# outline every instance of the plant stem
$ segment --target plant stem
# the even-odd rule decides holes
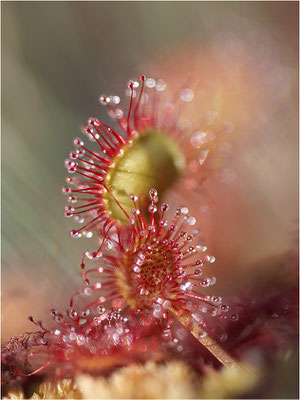
[[[195,338],[213,354],[215,358],[216,358],[225,366],[229,366],[239,368],[241,367],[239,362],[228,354],[227,352],[222,349],[220,345],[215,342],[201,326],[199,323],[197,323],[191,315],[185,311],[180,310],[179,312],[172,307],[170,310],[176,317],[181,323],[181,324],[185,326]]]

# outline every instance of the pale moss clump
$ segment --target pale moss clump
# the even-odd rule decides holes
[[[207,399],[228,398],[226,399],[235,398],[252,390],[258,384],[261,379],[262,375],[258,369],[246,364],[240,366],[240,368],[230,367],[224,367],[219,371],[211,370],[205,375],[205,379],[202,380],[201,391],[201,398]]]
[[[77,385],[70,379],[63,379],[59,381],[54,383],[47,381],[44,382],[39,386],[38,391],[31,396],[30,399],[78,399],[82,398],[81,394],[77,388]],[[22,389],[17,389],[15,390],[10,390],[7,394],[3,399],[17,400],[17,399],[21,400],[25,399]]]
[[[99,377],[94,378],[89,375],[82,375],[78,377],[76,381],[81,392],[84,398],[114,399],[119,398],[142,398],[146,399],[155,398],[196,398],[200,381],[200,377],[184,363],[179,361],[175,361],[160,365],[151,361],[143,365],[134,364],[115,371],[109,378]]]
[[[253,389],[259,382],[261,378],[260,371],[244,364],[242,368],[228,367],[223,367],[218,371],[208,367],[204,375],[197,373],[182,361],[170,361],[164,364],[159,364],[149,360],[146,364],[132,364],[116,370],[108,377],[101,376],[95,377],[88,374],[79,375],[75,380],[64,379],[54,383],[46,381],[40,385],[37,392],[32,395],[30,399],[147,399],[191,399],[195,398],[212,399],[238,398]],[[8,393],[4,399],[25,399],[22,390],[17,389]]]
[[[128,398],[154,399],[207,398],[230,398],[237,397],[246,393],[255,387],[259,380],[260,374],[249,367],[242,368],[228,367],[224,367],[219,371],[211,370],[207,374],[203,375],[198,374],[182,361],[172,361],[165,364],[156,364],[153,362],[148,362],[144,365],[131,365],[115,371],[109,378],[99,377],[94,378],[89,375],[82,375],[78,377],[76,381],[84,399],[93,398],[105,399]]]
[[[82,398],[76,384],[70,379],[64,379],[59,381],[54,384],[49,381],[43,382],[39,387],[38,393],[33,395],[30,399],[78,399]]]
[[[11,399],[12,400],[18,400],[16,399],[22,400],[24,399],[24,395],[23,391],[21,387],[16,387],[16,388],[9,390],[6,396],[3,397],[3,400]]]

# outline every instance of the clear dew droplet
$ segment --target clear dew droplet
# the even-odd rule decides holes
[[[205,258],[206,261],[210,263],[214,263],[215,261],[215,257],[213,256],[206,255]]]
[[[207,141],[206,136],[207,136],[206,132],[202,131],[198,131],[191,137],[190,141],[193,147],[195,148],[199,148]]]
[[[167,203],[163,203],[161,207],[161,209],[164,213],[165,212],[169,210],[169,205]]]
[[[103,314],[106,310],[104,306],[100,305],[97,307],[98,312],[101,314]]]
[[[136,273],[142,272],[141,271],[141,270],[137,265],[133,267],[133,271]]]
[[[228,312],[229,310],[229,306],[228,306],[224,304],[222,305],[220,306],[222,307],[220,307],[223,312]]]
[[[68,194],[72,192],[72,191],[69,187],[65,186],[63,186],[62,189],[62,193],[64,194]]]
[[[78,231],[74,230],[71,230],[70,233],[69,233],[72,238],[80,238],[81,236],[81,235]]]
[[[149,205],[148,209],[150,213],[156,213],[157,211],[157,207],[155,205],[151,204],[152,205]]]
[[[158,193],[156,189],[153,188],[149,190],[149,192],[150,198],[154,198],[158,196]]]
[[[186,88],[181,91],[180,96],[181,100],[185,102],[189,102],[192,101],[193,97],[194,97],[194,93],[190,88]]]
[[[203,245],[197,245],[196,247],[198,251],[203,252],[205,252],[207,250],[207,246]]]
[[[216,309],[212,309],[210,312],[210,315],[213,317],[217,315],[217,310]]]
[[[121,100],[119,96],[116,95],[112,97],[112,100],[114,104],[119,104]]]
[[[79,138],[75,138],[73,141],[73,145],[76,147],[82,147],[84,146],[84,142]]]
[[[89,316],[90,312],[91,311],[87,309],[87,310],[82,311],[81,314],[82,317],[86,317]]]
[[[186,291],[190,289],[191,287],[191,282],[188,281],[184,283],[185,284],[180,285],[180,289],[183,291]]]
[[[237,314],[232,314],[231,319],[233,321],[238,321],[239,319],[239,315]]]
[[[137,94],[136,90],[132,89],[131,90],[130,88],[126,90],[126,94],[127,96],[131,96],[131,94],[133,98],[135,98]]]
[[[213,301],[211,302],[213,302],[217,305],[221,303],[222,301],[222,297],[218,296],[213,296],[211,300]]]
[[[73,319],[77,317],[77,313],[74,309],[71,309],[67,310],[67,313],[69,317]]]
[[[102,303],[104,303],[106,300],[105,296],[100,296],[99,298],[99,302]]]
[[[159,91],[164,91],[166,88],[166,84],[162,79],[158,79],[156,82],[156,90]]]
[[[187,219],[187,223],[192,226],[193,225],[196,223],[196,218],[192,217],[190,217]]]
[[[151,78],[147,78],[149,79],[146,79],[145,84],[146,87],[151,88],[155,87],[156,82],[155,81],[155,80]]]
[[[106,96],[104,95],[100,95],[99,100],[100,104],[105,105],[106,105]]]
[[[90,296],[92,293],[92,289],[90,287],[86,287],[88,288],[85,288],[83,292],[86,296]]]

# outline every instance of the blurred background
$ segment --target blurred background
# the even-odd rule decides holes
[[[101,93],[124,95],[127,81],[143,73],[164,79],[170,91],[184,83],[191,77],[197,81],[196,102],[188,118],[194,119],[200,107],[221,120],[234,125],[234,132],[225,146],[223,167],[206,186],[216,205],[206,237],[208,245],[218,261],[214,267],[219,293],[237,293],[252,282],[268,279],[278,280],[278,285],[295,283],[297,265],[298,199],[298,179],[297,170],[298,146],[298,2],[2,2],[2,230],[2,340],[34,328],[27,318],[28,314],[47,322],[50,307],[66,309],[71,294],[81,281],[79,267],[82,252],[95,247],[92,239],[72,240],[67,234],[75,223],[62,217],[66,200],[60,191],[66,175],[63,163],[72,147],[72,138],[80,135],[80,125],[93,115],[109,123],[105,110],[97,101]],[[197,202],[177,191],[167,196],[171,203],[187,200],[191,209],[197,214]],[[294,260],[286,266],[286,258]]]

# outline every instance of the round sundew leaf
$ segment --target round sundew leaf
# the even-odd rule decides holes
[[[145,132],[132,141],[116,159],[109,171],[105,181],[106,186],[128,214],[131,214],[132,202],[129,197],[132,193],[139,197],[148,192],[150,188],[155,187],[162,195],[179,178],[185,167],[185,160],[181,151],[173,140],[169,138],[161,132],[154,130]],[[128,222],[126,216],[109,193],[104,194],[107,208],[111,213],[112,218],[121,222]]]

